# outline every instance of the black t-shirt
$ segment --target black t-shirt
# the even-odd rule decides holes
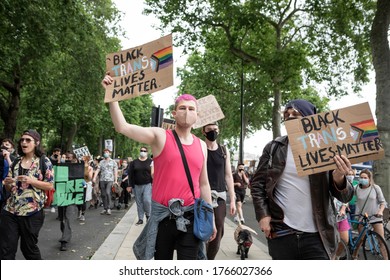
[[[216,190],[217,192],[221,192],[226,191],[225,172],[225,156],[222,151],[222,149],[220,145],[218,145],[218,149],[214,151],[208,150],[207,166],[208,178],[211,189],[212,190]]]
[[[148,184],[152,182],[151,171],[151,165],[152,161],[149,157],[144,161],[140,161],[142,160],[137,159],[131,162],[129,168],[129,182],[132,187],[134,187],[134,185],[141,185]]]

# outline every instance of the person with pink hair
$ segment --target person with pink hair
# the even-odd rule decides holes
[[[211,194],[207,171],[207,146],[203,141],[191,133],[192,126],[197,122],[198,106],[196,98],[189,94],[184,94],[176,99],[172,114],[176,122],[175,130],[165,130],[159,127],[143,127],[127,122],[117,101],[109,104],[111,117],[116,131],[136,141],[150,146],[153,154],[154,170],[152,193],[152,206],[151,215],[139,237],[134,244],[133,250],[137,259],[173,259],[173,254],[176,249],[178,259],[183,260],[198,259],[198,253],[203,244],[193,233],[194,212],[193,211],[195,198],[201,197],[211,205]],[[179,149],[175,137],[176,133],[183,147],[193,182],[194,195],[189,185]],[[107,74],[101,82],[104,88],[113,83],[113,78]],[[214,222],[214,229],[211,241],[216,235],[216,228]]]

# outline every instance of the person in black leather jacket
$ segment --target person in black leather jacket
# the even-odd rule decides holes
[[[257,170],[251,181],[251,193],[255,210],[256,218],[259,222],[259,226],[267,238],[270,257],[276,260],[306,259],[331,259],[339,241],[333,202],[333,196],[343,202],[347,202],[352,198],[353,188],[350,182],[345,177],[351,169],[351,162],[344,156],[335,155],[334,160],[337,166],[336,170],[298,177],[287,135],[277,138],[266,145],[260,158]],[[316,106],[305,100],[293,100],[286,105],[284,113],[284,121],[295,119],[310,115],[316,114]]]

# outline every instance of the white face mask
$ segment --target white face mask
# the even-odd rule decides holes
[[[143,157],[147,157],[147,152],[140,152],[140,157],[145,158]]]
[[[353,182],[354,176],[352,175],[347,175],[346,178],[349,182]]]

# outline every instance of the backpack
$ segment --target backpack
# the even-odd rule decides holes
[[[54,188],[50,190],[41,190],[41,194],[42,192],[44,195],[44,207],[50,207],[54,199],[54,194],[55,190]],[[44,155],[43,154],[40,158],[39,165],[41,172],[41,173],[44,178],[46,171],[46,167],[45,160],[46,156]],[[12,172],[12,176],[14,176],[14,169],[15,167],[19,162],[21,158],[19,157],[12,162],[11,170]]]
[[[223,145],[219,144],[220,148],[221,147],[223,157],[225,160],[227,156],[226,147]]]

